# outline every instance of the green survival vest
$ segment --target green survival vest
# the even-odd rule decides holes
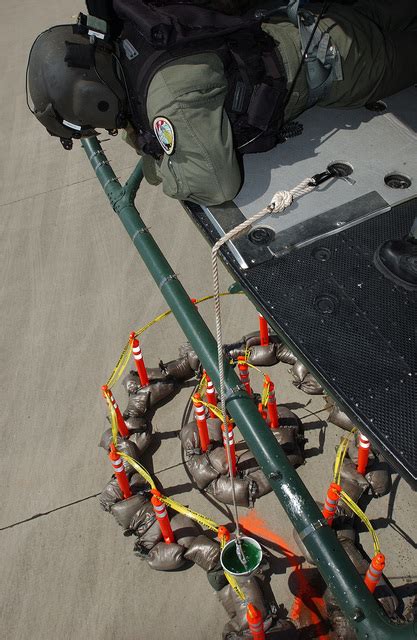
[[[228,90],[224,106],[231,124],[236,149],[243,153],[252,153],[266,151],[274,147],[281,139],[280,132],[283,122],[285,100],[287,93],[287,80],[283,63],[276,51],[276,42],[261,29],[262,15],[232,16],[188,4],[157,6],[141,0],[114,0],[113,8],[123,25],[119,38],[121,62],[128,90],[132,124],[137,134],[137,147],[141,153],[149,154],[156,158],[161,157],[162,149],[148,120],[146,106],[149,86],[156,72],[174,60],[198,53],[208,52],[217,54],[222,61],[228,84]]]

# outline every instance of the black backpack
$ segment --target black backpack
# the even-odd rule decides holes
[[[243,15],[230,15],[192,4],[166,4],[161,0],[114,0],[110,3],[99,2],[101,12],[106,4],[106,18],[112,25],[110,32],[119,36],[120,56],[129,95],[132,123],[137,133],[137,145],[141,152],[156,157],[161,156],[161,147],[154,134],[147,117],[146,104],[149,85],[157,71],[176,59],[204,51],[216,53],[222,60],[229,87],[225,103],[225,108],[232,126],[236,149],[242,153],[251,153],[269,150],[281,140],[280,130],[282,126],[287,88],[287,80],[284,66],[276,50],[276,42],[261,29],[262,12],[249,12]],[[91,14],[95,9],[94,0],[88,0],[87,5]]]

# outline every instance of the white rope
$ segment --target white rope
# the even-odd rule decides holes
[[[315,187],[311,178],[307,178],[298,185],[289,191],[280,191],[275,193],[269,205],[230,231],[215,243],[212,249],[212,268],[216,326],[216,333],[218,356],[219,380],[219,391],[220,401],[224,422],[224,427],[226,435],[226,450],[231,484],[233,505],[235,517],[237,547],[239,546],[240,530],[234,482],[234,478],[232,473],[230,445],[227,430],[228,429],[227,420],[225,392],[225,382],[223,348],[223,342],[221,318],[220,294],[217,257],[219,249],[227,242],[241,233],[254,223],[266,215],[274,213],[279,214],[289,207],[295,199],[312,191]]]

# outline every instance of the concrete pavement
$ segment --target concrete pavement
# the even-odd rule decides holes
[[[1,552],[0,603],[3,635],[11,640],[27,638],[74,640],[122,638],[126,640],[209,640],[220,637],[226,616],[203,572],[196,567],[172,575],[154,572],[132,554],[133,539],[124,537],[112,517],[101,511],[94,495],[100,492],[112,473],[105,456],[96,446],[105,424],[105,405],[98,390],[108,376],[131,330],[144,324],[167,307],[108,204],[82,150],[76,143],[71,153],[65,152],[57,140],[49,137],[25,106],[24,78],[28,50],[37,33],[51,24],[70,22],[84,5],[73,2],[37,3],[24,0],[2,8],[0,48],[2,57],[0,202],[2,225],[0,243],[2,332],[0,384],[3,396],[1,418],[2,507],[0,519]],[[160,190],[144,185],[137,202],[143,217],[192,297],[211,293],[209,249],[179,205],[165,198]],[[395,586],[408,583],[408,593],[417,591],[417,564],[415,550],[405,539],[413,538],[417,507],[414,493],[401,481],[394,502],[387,497],[371,503],[369,514],[381,524],[380,541],[388,556],[387,574]],[[311,398],[292,387],[285,364],[272,371],[282,402],[291,403],[306,425],[310,455],[300,473],[315,497],[320,500],[330,479],[334,448],[342,432],[332,425],[326,428],[323,398]],[[153,467],[163,485],[183,502],[217,519],[224,518],[189,482],[181,463],[179,440],[175,436],[189,392],[183,391],[173,402],[157,411],[153,424],[162,441],[153,458]],[[171,317],[144,335],[143,348],[152,367],[162,358],[173,359],[184,337]],[[232,340],[257,327],[256,313],[242,295],[223,302],[225,339]],[[256,511],[292,546],[291,527],[273,495],[259,501]],[[118,137],[103,144],[119,176],[126,178],[137,157]],[[289,610],[294,597],[288,584],[289,567],[282,561],[271,578],[276,600]],[[201,304],[201,313],[213,327],[212,306]],[[370,552],[369,539],[364,533],[360,539]],[[395,520],[395,529],[387,525],[387,514]],[[118,390],[119,403],[124,406],[123,390]],[[224,288],[231,279],[222,271]],[[324,455],[314,455],[322,444]],[[48,514],[28,520],[39,512]]]

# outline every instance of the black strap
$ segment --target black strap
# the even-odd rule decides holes
[[[68,67],[72,67],[86,69],[91,69],[94,65],[94,46],[90,44],[73,43],[65,41],[66,53],[64,60],[67,63]]]

